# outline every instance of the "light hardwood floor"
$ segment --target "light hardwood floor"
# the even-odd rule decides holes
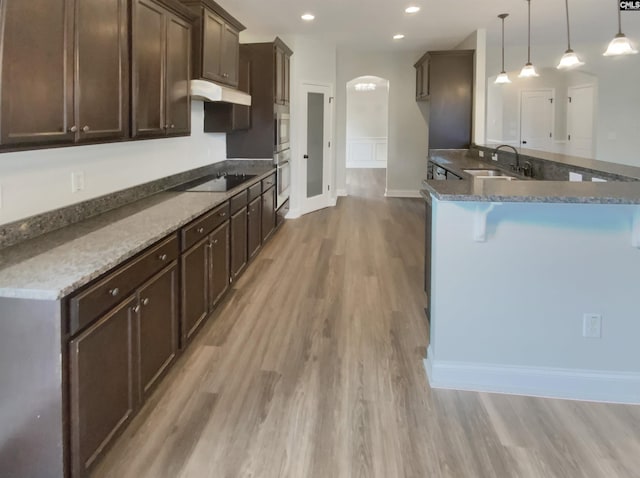
[[[455,477],[640,477],[640,407],[429,389],[422,362],[429,339],[423,311],[425,300],[422,290],[423,204],[419,199],[384,199],[384,170],[349,170],[349,198],[341,198],[337,206],[286,223],[259,255],[108,456],[95,471],[95,477],[209,477],[222,478]]]

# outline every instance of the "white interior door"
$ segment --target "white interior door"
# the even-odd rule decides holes
[[[581,157],[594,158],[594,89],[593,85],[583,85],[581,86],[573,86],[568,88],[567,123],[568,154]]]
[[[551,151],[553,148],[552,138],[554,113],[553,109],[554,89],[540,89],[538,90],[523,90],[521,93],[521,114],[520,143],[521,147],[542,150]]]
[[[304,123],[301,133],[301,142],[303,153],[302,167],[303,179],[303,198],[301,212],[305,214],[331,205],[331,157],[330,153],[331,135],[331,106],[330,102],[331,94],[329,86],[308,84],[303,84],[304,111],[302,116]]]

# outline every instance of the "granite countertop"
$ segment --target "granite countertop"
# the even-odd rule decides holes
[[[612,204],[640,204],[640,182],[583,182],[520,180],[508,181],[496,179],[479,179],[463,172],[463,169],[478,169],[482,168],[501,169],[490,162],[470,157],[466,150],[440,150],[430,154],[429,160],[466,179],[460,180],[424,180],[422,194],[426,199],[430,195],[440,200],[449,201],[521,202]],[[511,175],[516,175],[507,171]]]
[[[574,156],[561,153],[548,152],[523,148],[516,148],[524,161],[528,158],[535,158],[562,164],[567,166],[571,166],[590,171],[594,173],[602,172],[618,176],[622,176],[635,179],[640,181],[640,168],[635,166]],[[481,144],[476,146],[486,151],[493,150],[498,144]],[[508,148],[504,152],[511,152]]]
[[[227,192],[185,192],[165,191],[114,210],[0,251],[0,297],[45,300],[56,300],[64,297],[132,257],[242,190],[275,172],[275,168],[270,165],[268,170]]]

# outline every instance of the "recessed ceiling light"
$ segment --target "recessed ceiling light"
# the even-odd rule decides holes
[[[400,40],[405,38],[405,35],[403,34],[397,34],[393,36],[393,39],[396,40]]]
[[[311,21],[315,19],[315,17],[313,14],[309,13],[306,13],[302,15],[301,18],[306,21]]]
[[[410,6],[405,9],[405,13],[412,14],[416,13],[420,11],[420,7],[416,6]]]

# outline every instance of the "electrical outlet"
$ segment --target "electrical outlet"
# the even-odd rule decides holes
[[[480,150],[477,152],[479,153],[479,157],[483,158],[484,156],[484,151]]]
[[[71,177],[71,187],[72,193],[83,191],[85,188],[85,180],[83,172],[72,172]]]
[[[584,313],[583,318],[583,337],[590,338],[601,338],[602,316],[599,314]]]
[[[494,154],[492,154],[491,159],[494,161],[498,161],[498,154],[496,153]]]

